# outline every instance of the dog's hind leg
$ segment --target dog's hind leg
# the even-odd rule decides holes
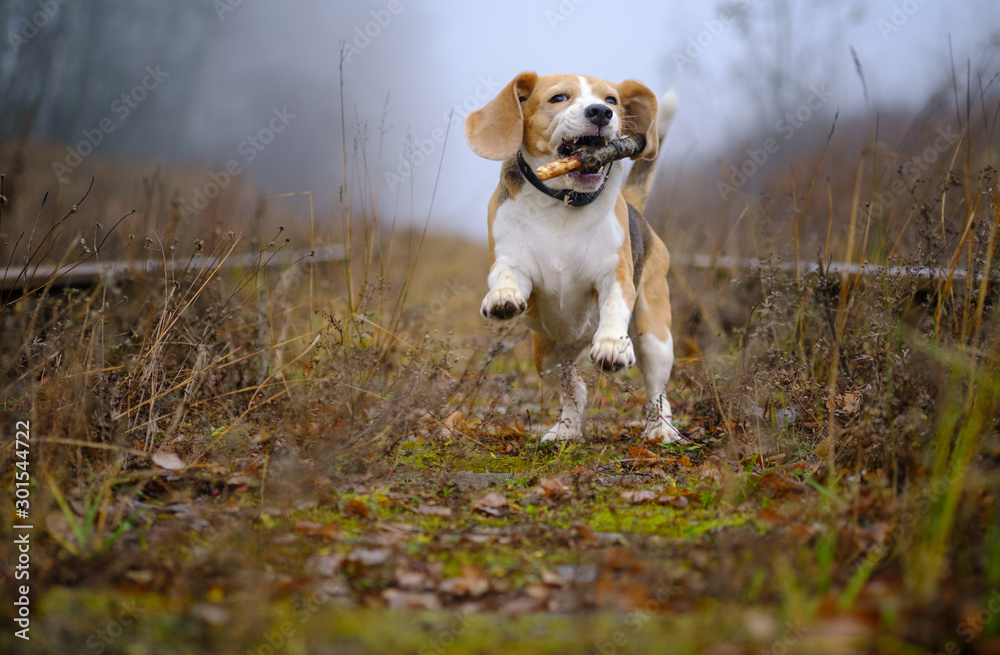
[[[571,346],[556,343],[533,331],[531,332],[534,360],[537,370],[543,381],[554,380],[560,384],[561,415],[559,419],[542,437],[542,441],[557,441],[576,440],[582,438],[582,425],[587,397],[586,387],[576,368],[575,362],[582,356],[584,348],[580,346]]]
[[[682,439],[680,433],[672,424],[672,410],[666,393],[666,389],[673,363],[673,341],[668,331],[665,341],[652,334],[644,334],[634,339],[638,366],[643,374],[649,403],[649,413],[647,426],[644,435],[645,440],[668,443]]]
[[[649,249],[639,287],[630,332],[634,347],[638,366],[644,378],[649,406],[648,424],[644,435],[647,440],[668,443],[681,440],[680,432],[672,425],[672,410],[666,394],[666,389],[674,361],[673,342],[670,330],[671,318],[669,291],[666,276],[669,265],[669,255],[665,247],[658,239],[647,244]]]

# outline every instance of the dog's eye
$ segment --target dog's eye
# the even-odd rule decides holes
[[[617,104],[617,102],[616,98],[612,96],[609,96],[605,98],[605,102],[608,104],[613,105]]]
[[[568,95],[561,93],[552,96],[549,100],[550,103],[556,103],[563,102],[568,100]]]

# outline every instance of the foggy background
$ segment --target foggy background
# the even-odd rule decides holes
[[[613,5],[589,0],[512,1],[481,4],[408,0],[339,1],[295,0],[0,0],[0,145],[19,139],[92,151],[84,157],[133,159],[221,171],[232,161],[266,193],[311,191],[328,218],[334,216],[344,178],[345,149],[349,174],[378,186],[380,209],[424,222],[439,164],[442,170],[430,226],[485,239],[485,203],[496,183],[499,164],[475,158],[464,142],[462,118],[491,98],[520,71],[584,73],[612,80],[638,79],[660,93],[673,86],[680,94],[680,108],[662,155],[661,174],[738,159],[745,148],[789,128],[782,116],[811,102],[813,116],[784,154],[826,138],[834,113],[865,116],[867,100],[849,48],[854,47],[866,81],[871,111],[918,111],[933,94],[949,89],[952,66],[964,80],[967,65],[986,87],[999,69],[1000,7],[995,1],[886,0],[798,3],[783,0],[713,3],[620,2]],[[53,187],[61,176],[79,186],[81,171],[63,157],[66,168],[51,173]],[[189,203],[195,188],[177,190]]]

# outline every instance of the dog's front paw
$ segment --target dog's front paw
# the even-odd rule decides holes
[[[627,335],[619,337],[600,337],[595,339],[589,354],[590,358],[601,369],[607,371],[615,371],[632,366],[636,360],[631,340]]]
[[[509,320],[523,313],[527,309],[527,304],[519,290],[515,287],[499,287],[491,290],[485,297],[481,306],[481,314],[487,318],[494,318],[502,320]]]

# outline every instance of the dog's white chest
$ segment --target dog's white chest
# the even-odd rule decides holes
[[[532,303],[535,309],[523,318],[528,327],[559,343],[572,343],[591,340],[598,326],[600,316],[596,290],[600,280],[614,274],[625,235],[608,203],[597,203],[586,208],[538,206],[525,198],[499,206],[493,227],[494,251],[497,260],[507,260],[530,278],[532,285]]]

